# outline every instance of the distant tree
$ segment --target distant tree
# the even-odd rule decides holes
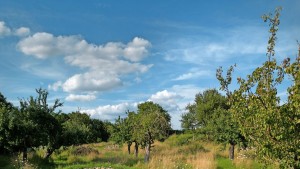
[[[196,112],[196,104],[188,104],[186,107],[187,112],[183,114],[182,114],[181,118],[180,122],[181,120],[181,127],[186,130],[190,130],[194,131],[197,127],[199,127],[198,121],[196,115],[197,115]]]
[[[128,115],[127,120],[127,124],[130,126],[131,140],[132,143],[135,143],[134,148],[134,152],[136,159],[138,156],[138,152],[139,146],[141,143],[139,141],[139,134],[140,126],[141,126],[140,124],[138,115],[135,112],[131,111],[133,112],[128,112],[127,115]]]
[[[168,135],[168,131],[171,129],[170,124],[170,115],[158,104],[151,102],[146,102],[138,105],[137,118],[139,122],[138,130],[137,130],[135,134],[138,142],[142,144],[140,145],[145,148],[145,162],[148,162],[150,157],[151,146],[154,142],[155,139],[159,139],[157,140],[164,139]]]
[[[239,144],[244,147],[246,147],[246,145],[247,141],[246,141],[244,136],[241,133],[238,124],[234,120],[231,113],[226,109],[221,109],[219,108],[215,110],[215,111],[210,122],[208,123],[207,130],[210,130],[212,136],[214,140],[220,143],[228,144],[230,145],[229,152],[229,159],[233,160],[234,158],[234,153],[235,147],[238,143]]]
[[[98,119],[91,119],[90,122],[91,124],[92,142],[96,142],[107,141],[107,137],[108,133],[107,133],[108,131],[106,130],[105,123]]]
[[[15,112],[16,110],[11,103],[7,101],[5,97],[0,93],[0,153],[7,153],[11,151],[12,151],[11,147],[9,143],[9,140],[12,133],[9,128],[9,124],[11,116],[11,114]]]
[[[297,59],[291,63],[289,57],[280,65],[276,62],[274,50],[279,23],[280,9],[277,9],[274,16],[270,15],[264,15],[263,18],[265,22],[269,21],[270,33],[267,50],[267,60],[259,67],[254,70],[246,79],[238,78],[239,87],[233,91],[230,91],[228,86],[231,84],[231,75],[233,71],[233,66],[228,70],[226,77],[222,77],[222,68],[217,69],[217,77],[220,82],[222,90],[226,91],[229,101],[231,107],[230,111],[238,123],[243,134],[256,148],[257,154],[260,159],[267,163],[276,161],[280,163],[280,168],[300,168],[299,156],[300,152],[300,103],[300,78],[299,74],[300,66],[300,44]],[[280,103],[280,98],[277,94],[277,91],[286,74],[289,76],[293,84],[287,89],[288,99],[286,103],[282,105]]]
[[[69,114],[68,115],[68,120],[66,121],[62,124],[63,128],[63,130],[64,146],[77,145],[84,144],[92,142],[92,138],[93,138],[92,134],[93,134],[91,129],[90,118],[87,114],[78,112],[73,112]]]
[[[134,153],[136,157],[138,156],[138,152],[139,142],[138,143],[139,137],[139,133],[138,125],[139,121],[137,118],[137,114],[134,112],[132,112],[126,111],[127,117],[123,118],[119,117],[116,121],[114,125],[114,128],[112,133],[111,140],[115,141],[116,143],[121,145],[125,143],[127,144],[128,153],[130,154],[131,145],[135,142]]]
[[[132,136],[131,127],[129,123],[128,122],[128,117],[126,118],[122,118],[119,116],[117,120],[115,122],[111,139],[112,140],[118,144],[123,145],[125,143],[127,144],[128,154],[130,154],[130,148],[132,144]]]
[[[3,104],[0,103],[0,154],[4,153],[8,153],[12,151],[13,151],[11,146],[9,142],[10,142],[10,138],[13,133],[11,131],[9,127],[10,123],[11,115],[17,110],[9,105]]]
[[[215,89],[208,89],[201,93],[196,94],[195,99],[195,103],[189,104],[186,109],[189,110],[182,115],[182,126],[186,126],[186,129],[197,129],[197,133],[204,134],[206,135],[207,139],[214,140],[218,142],[225,143],[230,143],[229,156],[230,159],[234,159],[234,146],[244,140],[239,130],[237,123],[233,121],[231,114],[228,111],[229,107],[227,104],[227,97],[223,96]]]
[[[5,107],[9,109],[13,108],[13,104],[7,101],[7,100],[4,95],[0,92],[0,106],[2,107],[6,106]]]

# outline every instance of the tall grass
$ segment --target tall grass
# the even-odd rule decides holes
[[[223,169],[246,169],[267,168],[254,160],[255,155],[253,150],[236,151],[236,160],[228,160],[228,148],[214,143],[210,143],[206,141],[200,141],[190,134],[184,134],[182,135],[173,135],[163,142],[155,142],[151,150],[150,159],[149,163],[144,163],[144,150],[139,148],[139,156],[136,158],[133,153],[128,154],[127,145],[121,146],[114,145],[113,143],[102,143],[73,146],[66,148],[62,148],[54,152],[54,153],[49,160],[43,160],[44,149],[38,149],[28,154],[28,161],[26,164],[22,164],[22,168],[41,168],[45,169],[50,168],[86,168],[125,169]],[[0,169],[2,164],[4,164],[6,168],[20,168],[16,166],[19,158],[18,156],[6,157],[8,156],[0,156]],[[270,168],[278,168],[276,165],[269,167]],[[133,152],[133,145],[131,152]]]

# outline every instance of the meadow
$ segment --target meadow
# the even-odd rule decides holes
[[[254,152],[251,150],[236,150],[235,159],[230,161],[228,158],[228,147],[211,142],[195,140],[190,134],[184,134],[182,135],[173,135],[163,142],[156,141],[152,148],[150,161],[147,163],[144,162],[144,150],[140,148],[138,157],[136,158],[134,154],[128,154],[127,147],[126,145],[122,146],[117,145],[111,142],[105,142],[68,147],[57,150],[54,153],[48,161],[43,160],[44,150],[40,148],[29,152],[28,157],[28,161],[24,165],[21,160],[21,157],[16,154],[9,157],[5,156],[0,156],[0,168],[10,169],[19,168],[29,169],[34,168],[41,168],[46,169],[50,168],[67,169],[140,169],[244,169],[267,168],[256,161]],[[275,166],[271,166],[270,168],[278,168]]]

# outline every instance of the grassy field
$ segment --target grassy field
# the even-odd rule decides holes
[[[31,153],[30,151],[27,164],[23,165],[17,155],[9,157],[0,156],[0,168],[41,168],[45,169],[50,168],[64,168],[62,169],[85,168],[112,169],[249,169],[262,168],[264,167],[251,158],[253,153],[250,151],[241,151],[237,153],[234,161],[227,159],[227,148],[217,144],[197,141],[193,141],[189,135],[173,135],[164,142],[155,142],[154,147],[152,148],[150,161],[146,164],[144,162],[144,150],[140,149],[138,159],[132,154],[128,154],[126,146],[121,147],[109,142],[76,146],[70,147],[66,149],[61,149],[55,152],[49,161],[42,160],[43,150],[39,150]]]

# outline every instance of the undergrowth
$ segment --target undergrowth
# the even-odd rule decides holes
[[[25,168],[37,168],[50,169],[54,168],[63,169],[78,169],[83,168],[90,169],[94,168],[109,169],[244,169],[277,168],[277,165],[266,167],[255,161],[255,154],[253,150],[249,149],[238,151],[236,149],[235,160],[229,160],[228,157],[228,147],[227,147],[206,141],[201,141],[192,134],[183,134],[179,135],[173,135],[163,142],[155,142],[151,150],[150,159],[149,163],[144,163],[144,150],[140,149],[137,159],[133,154],[128,154],[126,145],[120,146],[114,144],[110,142],[106,143],[106,142],[83,145],[77,146],[63,147],[53,153],[49,160],[44,160],[42,157],[46,150],[40,148],[28,153],[28,161],[24,163],[20,161],[21,154],[16,154],[8,156],[0,156],[0,168],[6,169]]]

